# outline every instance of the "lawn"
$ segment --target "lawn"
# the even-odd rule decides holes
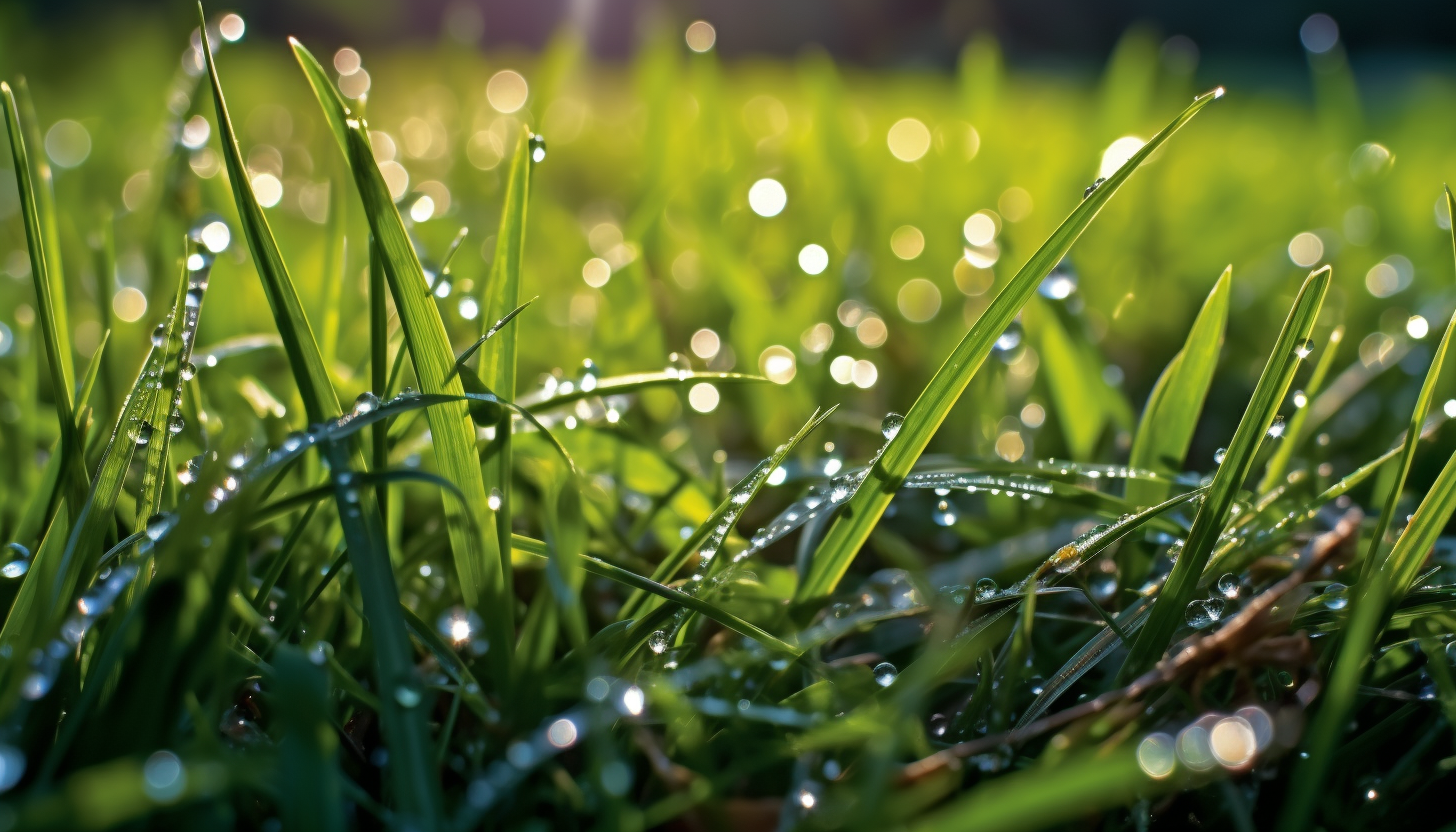
[[[379,51],[263,37],[221,12],[201,32],[170,16],[59,31],[8,27],[0,64],[11,163],[0,175],[0,506],[0,829],[859,829],[1436,828],[1446,822],[1456,704],[1456,549],[1443,534],[1456,504],[1455,401],[1442,373],[1456,277],[1447,182],[1456,165],[1456,82],[1442,74],[1356,75],[1338,46],[1310,56],[1307,77],[1214,79],[1174,42],[1131,30],[1098,76],[1007,65],[993,38],[969,42],[954,73],[841,67],[812,50],[791,61],[720,61],[705,25],[661,27],[628,64],[599,64],[569,28],[539,54],[483,53],[451,43]]]

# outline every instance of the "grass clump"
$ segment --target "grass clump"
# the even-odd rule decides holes
[[[2,92],[33,302],[2,370],[18,428],[4,437],[15,475],[0,490],[8,553],[0,652],[0,828],[474,829],[478,828],[1143,829],[1152,823],[1244,830],[1438,825],[1456,707],[1450,557],[1440,537],[1456,506],[1456,456],[1425,486],[1448,410],[1434,406],[1451,328],[1433,349],[1404,309],[1402,342],[1379,330],[1362,335],[1359,359],[1336,357],[1360,314],[1338,286],[1341,265],[1315,255],[1270,324],[1239,301],[1240,275],[1225,269],[1172,349],[1139,357],[1155,380],[1140,417],[1106,366],[1096,329],[1121,325],[1086,303],[1070,259],[1103,210],[1149,197],[1144,180],[1195,155],[1179,144],[1223,89],[1198,96],[1074,198],[1014,271],[1013,194],[964,222],[952,272],[967,314],[938,320],[908,356],[871,302],[883,287],[862,244],[876,198],[844,137],[826,129],[793,158],[843,173],[852,208],[829,223],[845,281],[784,295],[730,244],[747,215],[712,179],[685,205],[672,177],[693,164],[676,157],[648,173],[623,224],[593,223],[585,281],[566,309],[593,322],[614,359],[642,354],[648,332],[683,330],[700,361],[547,374],[540,388],[522,382],[563,349],[539,342],[552,285],[532,270],[568,241],[550,185],[551,147],[525,114],[472,135],[462,153],[499,180],[483,270],[455,258],[475,232],[442,228],[432,213],[450,192],[399,185],[396,141],[370,121],[373,107],[296,41],[291,46],[319,133],[308,162],[322,183],[291,183],[232,118],[240,84],[206,19],[179,75],[178,137],[151,194],[128,183],[122,237],[98,219],[94,291],[106,329],[84,350],[67,303],[82,296],[34,115],[19,84]],[[661,45],[642,59],[650,147],[673,156],[672,55]],[[131,326],[112,239],[157,253],[147,332]],[[1399,350],[1419,392],[1396,402],[1405,433],[1360,414],[1362,395],[1389,386]],[[983,42],[967,52],[965,81],[992,148],[995,51]],[[935,320],[942,291],[921,277],[898,288],[895,325]],[[731,314],[706,322],[679,296],[721,269]],[[833,68],[811,61],[804,74],[827,114],[842,106]],[[852,387],[904,407],[903,416],[866,398],[797,410],[802,398]],[[698,107],[723,99],[710,55],[693,65]],[[927,235],[906,224],[888,237],[899,260],[920,258]],[[316,223],[298,227],[276,203],[294,186]],[[770,224],[744,238],[762,249],[792,251]],[[1228,390],[1250,356],[1263,371],[1240,397]],[[733,349],[761,356],[757,372],[731,372]],[[431,159],[432,126],[403,139]],[[773,103],[751,98],[744,111],[775,121]],[[1200,433],[1227,445],[1203,465]],[[824,365],[833,338],[860,341]],[[801,351],[768,340],[802,329]],[[784,210],[747,196],[764,221]],[[673,251],[689,225],[698,248]],[[1135,42],[1114,70],[1135,70]],[[812,274],[824,247],[798,258]],[[1368,146],[1350,176],[1367,176]],[[933,345],[939,370],[918,367]]]

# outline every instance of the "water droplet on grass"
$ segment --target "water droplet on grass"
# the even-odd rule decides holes
[[[360,416],[371,412],[379,407],[380,401],[377,395],[370,391],[366,391],[358,396],[355,401],[352,410],[353,416]]]
[[[529,148],[531,161],[534,163],[539,163],[543,161],[546,156],[546,143],[544,138],[540,134],[532,133],[529,139]]]
[[[394,698],[399,705],[407,709],[413,708],[419,705],[422,700],[421,692],[417,688],[412,685],[399,685],[394,692]]]
[[[1092,195],[1101,185],[1105,183],[1106,179],[1099,176],[1091,185],[1085,189],[1083,198],[1084,200]]]
[[[1195,628],[1203,628],[1216,622],[1221,618],[1224,607],[1224,600],[1213,598],[1192,601],[1187,605],[1185,618],[1188,625]]]
[[[1215,465],[1221,465],[1225,458],[1227,453],[1227,448],[1219,448],[1214,452],[1213,459]]]
[[[668,634],[662,630],[657,630],[649,638],[647,643],[650,650],[654,653],[659,655],[665,652],[669,645]]]
[[[1325,588],[1320,600],[1327,609],[1338,611],[1347,607],[1349,602],[1347,587],[1339,583],[1331,583]]]
[[[1302,359],[1308,357],[1313,351],[1315,345],[1313,339],[1303,339],[1295,344],[1294,351],[1298,358]]]
[[[1218,591],[1226,598],[1233,599],[1239,595],[1240,589],[1240,583],[1238,577],[1231,573],[1226,573],[1218,579],[1217,586]]]
[[[888,662],[881,662],[874,667],[873,672],[875,680],[881,687],[886,687],[894,682],[898,674],[897,668],[892,664]]]
[[[882,421],[881,426],[881,433],[887,441],[895,438],[904,423],[904,419],[903,415],[892,412],[886,415]]]
[[[976,602],[983,602],[988,600],[997,595],[1000,589],[996,581],[989,577],[982,577],[975,583],[974,595]]]

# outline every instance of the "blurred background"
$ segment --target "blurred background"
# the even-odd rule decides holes
[[[1183,131],[1113,200],[1001,343],[932,448],[968,457],[1123,459],[1141,406],[1220,271],[1232,264],[1235,295],[1224,357],[1188,467],[1205,471],[1229,436],[1300,282],[1311,268],[1330,263],[1336,276],[1316,340],[1345,324],[1337,367],[1359,382],[1307,452],[1338,475],[1382,450],[1399,432],[1456,295],[1441,185],[1456,173],[1456,7],[1438,3],[931,2],[554,0],[550,2],[315,2],[208,4],[221,72],[252,179],[344,390],[363,390],[367,354],[365,226],[339,157],[285,38],[299,36],[367,115],[380,163],[429,265],[438,263],[462,227],[470,230],[435,294],[459,348],[476,338],[507,160],[525,124],[547,141],[530,204],[525,296],[540,298],[519,320],[526,374],[548,388],[580,374],[588,358],[606,375],[679,366],[763,373],[777,384],[663,391],[642,398],[629,420],[686,462],[705,468],[717,448],[751,461],[792,432],[815,406],[842,404],[826,454],[863,459],[877,446],[880,416],[905,409],[992,297],[1084,195],[1199,93],[1223,84],[1229,94]],[[187,4],[68,1],[9,3],[0,9],[0,75],[28,79],[55,179],[74,345],[85,357],[110,325],[116,380],[128,379],[173,288],[183,232],[219,222],[237,231],[208,95],[200,93],[195,11]],[[216,358],[204,388],[250,402],[260,443],[299,426],[283,356],[267,346],[273,322],[239,237],[213,233],[221,249],[198,346]],[[0,372],[35,385],[33,296],[13,172],[6,161],[0,182]],[[343,275],[343,314],[325,315],[334,274]],[[98,272],[108,233],[115,235],[115,274]],[[0,404],[0,420],[19,421],[19,407]],[[348,239],[341,252],[327,244],[340,227]]]

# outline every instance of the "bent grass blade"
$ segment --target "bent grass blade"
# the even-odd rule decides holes
[[[1328,266],[1312,273],[1302,285],[1234,435],[1191,528],[1184,547],[1119,675],[1127,681],[1150,669],[1160,657],[1180,623],[1225,524],[1231,504],[1251,472],[1258,451],[1299,366],[1312,347],[1310,336],[1332,276]]]
[[[1223,95],[1221,88],[1199,97],[1103,183],[1091,192],[1001,291],[939,369],[905,416],[905,421],[862,486],[844,509],[815,553],[809,571],[796,590],[795,601],[803,608],[832,593],[904,479],[990,352],[994,344],[1035,292],[1041,281],[1053,269],[1112,196],[1145,160],[1209,103]]]

